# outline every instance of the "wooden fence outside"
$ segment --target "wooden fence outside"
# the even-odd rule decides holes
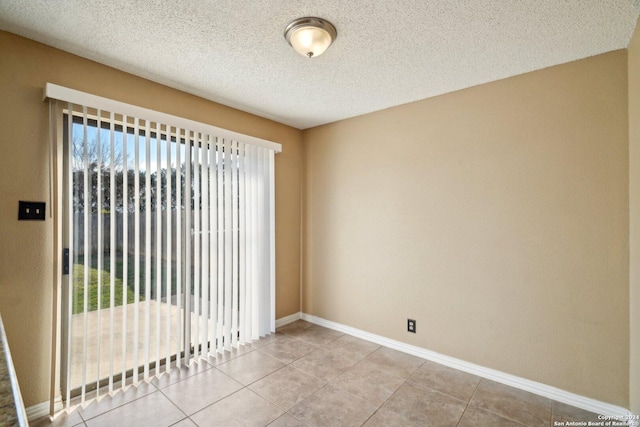
[[[91,254],[96,254],[100,247],[108,254],[111,247],[111,225],[112,217],[115,221],[115,240],[116,252],[120,254],[124,252],[125,233],[124,224],[124,213],[117,213],[113,215],[109,213],[97,214],[98,213],[88,214],[90,239],[89,246]],[[171,222],[171,260],[176,261],[178,237],[183,248],[185,240],[184,227],[186,216],[184,210],[180,210],[182,230],[177,230],[178,211],[174,209],[169,211],[161,211],[161,256],[163,260],[167,260],[167,235],[166,230],[168,216]],[[146,255],[146,231],[147,225],[145,212],[141,212],[139,226],[136,231],[134,213],[127,213],[127,253],[134,253],[136,232],[140,239],[140,256]],[[77,227],[74,231],[74,255],[81,256],[85,255],[85,214],[77,211],[74,215],[74,223]],[[150,255],[155,258],[159,241],[156,236],[157,222],[157,212],[152,210],[150,225]],[[102,245],[99,244],[98,229],[101,216],[102,222]]]

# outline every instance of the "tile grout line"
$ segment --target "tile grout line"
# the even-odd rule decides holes
[[[156,392],[161,391],[157,388],[150,381],[145,383],[150,386],[154,386],[155,390],[125,402],[103,412],[91,417],[87,417],[86,421],[81,412],[79,412],[80,417],[85,423],[115,410],[141,399],[146,397]],[[125,390],[120,392],[125,393]],[[126,390],[131,390],[131,387],[128,389]],[[133,384],[132,387],[136,387]],[[111,399],[114,396],[110,396]],[[95,403],[99,404],[100,402]],[[93,400],[96,398],[92,399]]]
[[[527,426],[528,425],[520,421],[514,419],[510,417],[505,414],[498,413],[491,410],[487,408],[482,407],[473,405],[471,405],[481,410],[497,416],[506,419],[515,423],[523,426]],[[480,387],[480,383],[488,379],[482,378],[481,379],[481,380],[478,384],[476,391]],[[470,404],[471,403],[471,399],[470,398],[469,403]],[[475,396],[475,392],[474,390],[474,394]]]
[[[290,410],[328,386],[345,372],[358,364],[368,356],[380,348],[380,346],[366,355],[366,356],[356,362],[351,366],[343,371],[334,378],[328,381],[327,381],[301,369],[297,368],[293,365],[294,362],[303,358],[314,351],[321,350],[326,350],[343,357],[345,357],[329,349],[325,349],[324,347],[333,342],[346,335],[347,334],[342,334],[331,340],[321,346],[303,339],[283,333],[293,339],[316,346],[317,348],[290,362],[286,365],[321,381],[326,382],[323,385],[300,402],[297,403],[290,408],[285,413],[293,417],[304,424],[309,425],[305,422],[300,420],[291,413]],[[347,390],[337,387],[341,390],[354,397],[361,399],[361,397],[354,395]],[[374,413],[375,414],[379,408],[379,406]],[[365,422],[369,419],[369,416]],[[303,329],[307,329],[308,327]]]
[[[300,420],[292,414],[289,411],[303,401],[316,393],[330,383],[303,370],[293,366],[293,363],[303,358],[309,354],[323,348],[319,346],[298,338],[294,336],[290,336],[285,333],[281,333],[291,339],[308,344],[312,345],[316,348],[293,360],[289,362],[285,362],[279,359],[282,362],[286,364],[276,371],[272,372],[272,374],[287,367],[289,367],[293,369],[320,381],[324,381],[324,384],[308,396],[307,396],[301,401],[295,404],[290,408],[286,410],[274,402],[256,392],[258,395],[276,406],[284,411],[284,414],[287,414],[306,425],[308,424]],[[277,359],[274,355],[273,357]]]
[[[182,418],[174,423],[168,426],[169,427],[175,426],[176,425],[188,419],[189,420],[193,422],[190,418],[189,416],[184,417],[186,418]],[[182,412],[184,412],[183,410]],[[195,422],[194,423],[195,425]]]
[[[368,417],[362,425],[366,424],[386,403],[392,396],[396,394],[396,392],[408,382],[410,378],[418,369],[424,365],[424,359],[423,362],[413,370],[401,384],[387,397],[383,403],[379,405],[377,409]],[[373,352],[369,354],[373,354],[376,350]],[[382,349],[382,346],[378,347]]]
[[[481,378],[476,385],[473,392],[466,405],[465,404],[465,408],[458,421],[456,425],[456,427],[458,427],[464,416],[469,406],[471,401],[475,395],[477,391],[482,380]]]
[[[300,402],[298,403],[288,410],[285,412],[287,413],[297,419],[298,419],[295,415],[290,412],[290,411],[301,403],[305,400],[318,393],[329,385],[329,382],[327,382]],[[309,423],[304,423],[307,424]]]
[[[168,400],[181,412],[188,418],[189,416],[186,412],[181,409],[175,402],[160,389],[157,390]],[[179,420],[178,422],[180,422]]]
[[[82,413],[78,410],[81,408],[77,408],[79,409],[76,409],[76,411],[82,422],[86,427],[86,421],[82,415]]]
[[[251,389],[250,390],[249,386],[274,373],[289,365],[286,364],[246,385],[237,380],[227,373],[217,368],[217,365],[211,367],[235,382],[239,383],[242,387],[235,391],[198,410],[192,414],[187,416],[191,421],[195,423],[195,421],[191,420],[191,416],[196,414],[225,399],[245,389],[255,394],[283,411],[283,414],[287,412],[276,404],[265,398]],[[259,348],[255,348],[234,358],[219,364],[222,365],[237,359],[245,355],[259,350]],[[262,354],[284,363],[280,360],[263,352],[259,352]]]
[[[244,389],[248,387],[244,386],[239,389],[231,393],[200,409],[191,414],[185,417],[190,418],[195,415],[214,405],[227,398],[240,392]]]
[[[362,425],[366,424],[369,421],[386,403],[401,387],[405,385],[408,380],[408,379],[409,378],[405,379],[403,383],[397,388],[387,397],[383,403],[378,406],[378,407]]]
[[[343,371],[331,380],[327,381],[319,388],[304,399],[303,401],[307,399],[330,385],[334,386],[348,394],[355,397],[362,398],[353,394],[347,390],[345,390],[333,384],[334,381],[347,371],[361,363],[361,362],[381,347],[379,345],[378,347],[365,355],[364,357],[357,361],[351,366]],[[317,349],[313,350],[290,362],[285,366],[289,366],[321,381],[325,381],[325,380],[303,370],[296,368],[293,364],[294,362],[303,358],[314,351],[325,349],[339,356],[343,356],[331,349],[326,349],[323,347],[296,336],[290,336],[289,334],[283,333],[293,339],[318,347]],[[384,404],[384,402],[379,405],[378,404],[376,410],[360,425],[364,425],[371,417],[373,417]],[[324,346],[329,345],[347,334],[342,334],[322,345]],[[291,414],[289,411],[298,405],[302,401],[297,403],[287,410],[285,413],[300,421],[295,415]],[[395,392],[395,390],[385,401],[389,399]],[[424,362],[420,366],[416,367],[415,372]],[[304,421],[301,421],[306,424]]]

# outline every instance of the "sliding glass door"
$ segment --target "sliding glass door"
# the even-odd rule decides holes
[[[191,344],[190,340],[184,341],[183,261],[185,212],[185,197],[185,144],[148,129],[142,129],[137,121],[130,130],[109,118],[93,118],[87,113],[64,115],[64,130],[68,172],[67,221],[70,265],[64,311],[67,315],[65,324],[68,364],[64,364],[63,378],[71,389],[82,394],[102,381],[110,386],[124,376],[149,378],[149,370],[164,365]]]
[[[122,113],[116,113],[69,102],[51,101],[61,116],[59,121],[63,163],[62,227],[61,240],[66,252],[63,262],[62,307],[61,383],[63,397],[67,402],[78,394],[83,402],[89,391],[103,387],[109,393],[167,371],[173,366],[212,357],[274,331],[275,323],[274,150],[214,135],[219,129],[195,123],[207,132]],[[134,112],[152,115],[157,113],[131,107]]]

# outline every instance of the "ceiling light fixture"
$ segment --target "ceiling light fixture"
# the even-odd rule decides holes
[[[334,26],[329,22],[323,19],[315,17],[307,17],[294,20],[285,29],[284,35],[288,43],[300,54],[310,58],[320,56],[330,46],[337,36],[337,32]]]

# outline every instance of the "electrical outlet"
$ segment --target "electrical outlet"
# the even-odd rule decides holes
[[[407,331],[412,333],[416,333],[416,320],[412,319],[407,319]]]

